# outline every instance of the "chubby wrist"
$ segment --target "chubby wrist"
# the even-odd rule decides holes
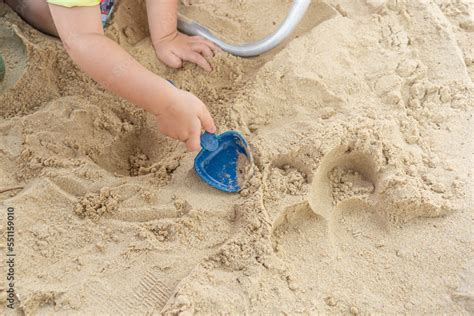
[[[180,90],[167,81],[161,78],[157,78],[157,82],[153,86],[152,91],[152,95],[146,98],[143,108],[147,111],[155,115],[158,115],[162,113],[171,106],[172,102],[176,97]]]
[[[152,42],[155,49],[158,48],[164,44],[169,42],[176,38],[178,35],[178,31],[176,28],[175,30],[165,33],[161,33],[153,35],[152,38]]]

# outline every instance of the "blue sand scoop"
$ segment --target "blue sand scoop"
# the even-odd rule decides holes
[[[228,131],[218,135],[205,132],[201,136],[201,143],[202,149],[196,157],[194,161],[194,167],[197,173],[202,180],[211,186],[225,192],[238,192],[242,187],[244,181],[252,167],[253,163],[252,157],[246,141],[242,135],[235,131]]]

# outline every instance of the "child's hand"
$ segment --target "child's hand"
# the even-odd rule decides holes
[[[170,98],[170,102],[166,104],[155,113],[159,126],[160,132],[166,135],[184,142],[189,151],[194,151],[200,149],[200,140],[201,130],[203,129],[211,133],[216,133],[216,128],[213,119],[203,102],[198,99],[197,97],[190,93],[176,88],[176,93]]]
[[[198,65],[208,72],[212,70],[210,65],[206,58],[211,58],[216,52],[220,50],[215,44],[199,36],[188,36],[177,31],[172,34],[165,37],[154,43],[154,45],[157,57],[165,64],[173,68],[180,68],[185,60]]]

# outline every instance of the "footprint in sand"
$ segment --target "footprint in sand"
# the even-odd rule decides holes
[[[378,173],[374,161],[367,154],[350,150],[345,147],[337,147],[323,158],[315,174],[309,196],[309,204],[315,213],[326,219],[328,235],[328,239],[335,249],[344,251],[354,247],[357,243],[363,248],[367,238],[374,240],[383,239],[388,230],[388,220],[376,211],[378,196],[377,190],[382,174]]]
[[[149,314],[161,310],[171,296],[173,292],[170,286],[176,286],[176,281],[168,279],[165,273],[154,267],[145,273],[137,272],[136,278],[132,278],[129,285],[123,285],[112,288],[108,285],[118,281],[113,279],[112,275],[108,282],[100,281],[91,281],[84,286],[87,304],[83,307],[87,310],[90,304],[91,311],[102,313],[122,315],[139,314]],[[116,290],[120,288],[120,293]],[[101,309],[98,312],[97,308]],[[115,293],[115,295],[110,294]]]
[[[323,158],[313,176],[308,195],[299,203],[287,206],[274,221],[274,234],[282,235],[285,230],[297,231],[304,227],[308,228],[309,221],[315,226],[311,228],[319,244],[324,244],[328,242],[331,246],[326,249],[320,249],[323,254],[335,252],[342,245],[346,247],[369,226],[374,226],[371,230],[382,234],[385,229],[384,219],[373,211],[373,206],[375,205],[376,187],[380,177],[371,158],[365,154],[350,150],[342,146],[334,149]]]
[[[85,314],[103,313],[110,314],[147,314],[159,312],[168,300],[178,283],[191,272],[198,263],[209,255],[217,252],[219,248],[233,233],[235,225],[231,209],[221,212],[224,207],[215,206],[217,210],[207,211],[200,209],[184,200],[177,198],[165,209],[163,197],[158,197],[161,204],[156,203],[156,198],[151,195],[141,200],[139,190],[128,185],[120,186],[121,191],[103,190],[102,195],[92,197],[85,208],[86,218],[82,219],[72,213],[78,201],[52,181],[44,179],[32,183],[20,194],[11,199],[5,201],[6,205],[14,205],[17,210],[34,209],[37,217],[17,216],[18,227],[36,227],[26,232],[23,240],[19,243],[17,255],[23,257],[36,258],[40,267],[48,266],[54,260],[54,274],[47,275],[57,281],[46,292],[35,289],[34,282],[40,272],[36,269],[28,269],[27,261],[20,264],[22,282],[17,289],[21,304],[27,313],[52,313],[55,307],[78,308]],[[34,191],[41,191],[48,195],[48,200],[23,198]],[[91,221],[87,215],[89,211],[102,209],[107,213],[97,214],[97,221]],[[41,224],[44,220],[67,224],[67,230],[59,225]],[[41,236],[42,244],[32,247],[34,236]],[[126,198],[127,191],[131,200],[122,201],[117,206],[115,198]],[[144,207],[152,203],[162,208]],[[75,236],[70,235],[71,230],[78,231]],[[199,207],[208,203],[202,201]],[[223,201],[221,205],[229,205]],[[57,255],[58,260],[52,259]]]
[[[308,186],[308,193],[298,202],[284,207],[277,218],[273,220],[272,244],[275,255],[284,262],[288,272],[287,282],[289,292],[311,293],[313,304],[330,308],[341,303],[333,291],[338,285],[359,272],[361,266],[367,266],[371,260],[379,260],[379,255],[374,250],[386,237],[390,232],[387,220],[378,215],[372,207],[380,176],[377,171],[374,161],[366,154],[341,146],[332,150],[322,158]],[[360,287],[365,286],[360,282],[355,282]],[[375,277],[376,273],[372,273],[369,277]],[[346,275],[340,272],[351,271]]]
[[[343,209],[352,207],[363,204],[372,205],[379,175],[377,173],[375,165],[372,160],[368,155],[351,150],[342,146],[334,149],[330,152],[322,159],[314,176],[309,196],[309,203],[312,209],[315,213],[320,215],[330,222],[336,214],[337,209]]]
[[[291,291],[305,291],[321,295],[316,301],[324,301],[324,294],[332,298],[332,289],[345,280],[363,272],[375,284],[380,284],[380,290],[390,285],[390,279],[380,280],[380,274],[393,269],[387,258],[396,261],[406,255],[401,251],[395,251],[396,246],[393,241],[401,236],[393,222],[394,217],[403,221],[419,217],[434,217],[444,213],[444,204],[431,201],[419,202],[418,196],[405,188],[417,188],[399,184],[401,180],[395,176],[398,182],[391,182],[396,172],[364,150],[358,150],[348,146],[338,146],[325,155],[320,161],[309,186],[309,193],[298,200],[282,199],[287,202],[279,208],[278,216],[273,216],[272,244],[275,255],[285,262],[292,280],[288,285]],[[364,282],[354,279],[352,291],[365,287]],[[326,286],[320,287],[317,280],[325,280]],[[309,277],[316,282],[305,282]],[[337,304],[337,300],[330,300],[331,304]],[[460,300],[464,300],[464,294],[460,294]],[[267,206],[270,215],[273,210]],[[405,195],[396,195],[402,191]],[[305,271],[304,275],[299,271]]]

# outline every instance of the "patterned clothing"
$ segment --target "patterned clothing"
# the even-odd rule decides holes
[[[102,23],[105,28],[106,25],[108,20],[112,13],[114,5],[115,0],[101,0],[100,7],[101,11],[101,15]]]

